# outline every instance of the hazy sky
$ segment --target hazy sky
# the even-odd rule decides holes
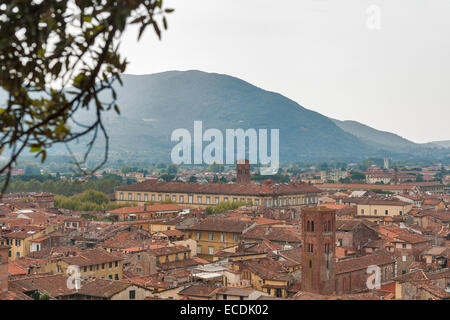
[[[126,74],[145,74],[173,70],[198,70],[228,74],[242,79],[264,89],[280,93],[308,108],[339,120],[356,120],[378,129],[393,132],[416,142],[427,142],[433,140],[450,140],[450,0],[246,0],[165,0],[167,7],[175,8],[175,12],[168,16],[169,30],[164,33],[160,42],[149,28],[138,43],[136,29],[128,29],[122,44],[122,52],[130,61]]]

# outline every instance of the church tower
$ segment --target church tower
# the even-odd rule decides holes
[[[236,171],[236,183],[239,184],[249,184],[250,182],[250,163],[248,159],[237,160]]]
[[[323,207],[313,207],[301,210],[302,232],[302,252],[303,254],[301,280],[301,290],[318,294],[329,295],[335,293],[335,231],[336,211]]]
[[[8,265],[9,247],[0,245],[0,293],[8,291]]]

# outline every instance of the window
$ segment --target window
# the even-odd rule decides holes
[[[170,199],[170,195],[166,195],[165,197],[166,201],[169,201]]]
[[[399,214],[402,215],[402,211],[399,211]]]
[[[197,202],[198,204],[202,204],[202,197],[200,196],[197,197]]]
[[[226,196],[224,199],[224,202],[228,202],[228,198]]]
[[[234,242],[237,243],[238,241],[238,235],[234,235]]]
[[[120,200],[124,200],[124,194],[121,192],[119,196],[119,198]]]
[[[162,196],[160,193],[158,196],[158,201],[162,201]]]
[[[314,232],[314,221],[311,221],[311,232]]]
[[[406,249],[406,243],[403,243],[402,246],[403,249]]]
[[[208,247],[208,253],[211,255],[215,254],[214,253],[214,247]]]
[[[385,210],[385,215],[388,215],[388,210]]]
[[[184,252],[184,260],[188,259],[187,258],[187,254],[188,253]]]
[[[214,234],[213,233],[209,233],[209,239],[210,241],[214,240]]]
[[[108,278],[109,280],[113,280],[113,279],[112,275],[109,275]]]
[[[112,268],[112,262],[109,262],[109,268]]]
[[[312,268],[312,260],[309,260],[309,268]]]
[[[255,205],[258,206],[259,206],[259,199],[255,199]]]
[[[132,200],[132,194],[130,193],[128,193],[128,200]]]
[[[197,253],[200,254],[202,253],[202,247],[201,246],[197,246]]]
[[[182,196],[179,196],[179,200],[181,200],[178,202],[183,203],[184,203],[184,196],[180,195]]]
[[[144,194],[144,201],[147,202],[148,202],[148,194]]]
[[[219,204],[219,197],[215,197],[215,204]]]
[[[176,195],[172,195],[172,201],[175,202],[176,202]]]
[[[402,262],[406,262],[406,260],[407,260],[405,255],[403,255],[402,258]]]
[[[208,197],[210,196],[206,197],[206,204],[210,204],[210,197]]]
[[[105,264],[103,263],[102,265],[102,269],[105,269]]]
[[[190,195],[188,197],[188,203],[193,203],[193,197],[194,196]]]
[[[119,280],[119,275],[117,274],[115,274],[115,280]]]
[[[221,236],[220,241],[223,242],[225,241],[224,233],[222,233]]]
[[[139,192],[137,195],[137,201],[141,201],[141,195]]]
[[[377,215],[377,209],[375,209],[374,212],[375,215]]]
[[[361,214],[364,214],[364,209],[361,209]]]
[[[227,295],[225,294],[223,294],[223,300],[227,300]]]
[[[115,267],[118,267],[118,261],[115,261]]]
[[[152,194],[151,196],[151,200],[154,201],[155,201],[155,194]]]
[[[197,232],[196,235],[196,240],[200,240],[200,236],[201,236],[200,232]]]

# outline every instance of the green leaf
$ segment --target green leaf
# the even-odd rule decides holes
[[[34,146],[30,148],[30,152],[34,153],[37,152],[41,151],[41,147],[39,146]]]

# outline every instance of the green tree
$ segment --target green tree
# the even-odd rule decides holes
[[[73,1],[47,0],[43,1],[15,0],[3,2],[0,6],[0,87],[7,92],[7,99],[0,107],[0,155],[7,156],[7,162],[0,167],[0,174],[7,173],[7,178],[3,186],[4,191],[10,178],[10,169],[24,150],[28,150],[45,161],[48,148],[55,144],[66,143],[87,135],[90,139],[85,153],[81,160],[75,159],[78,169],[82,170],[81,164],[86,162],[89,153],[98,136],[103,136],[106,141],[104,159],[92,170],[94,171],[107,161],[108,147],[108,135],[103,124],[103,113],[112,110],[120,113],[113,84],[116,80],[121,83],[120,74],[126,70],[127,60],[119,54],[120,39],[127,25],[139,25],[138,40],[147,27],[151,26],[160,39],[162,26],[167,29],[166,14],[174,10],[163,8],[163,0],[95,0]],[[68,124],[80,110],[87,110],[88,106],[92,112],[93,118],[91,122],[80,126],[69,126]]]
[[[168,175],[169,174],[176,174],[178,171],[178,166],[174,164],[170,164],[167,168]]]

